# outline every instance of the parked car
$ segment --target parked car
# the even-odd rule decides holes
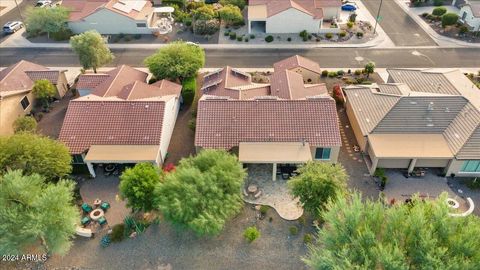
[[[358,8],[353,4],[349,3],[348,4],[344,4],[341,6],[341,10],[346,11],[354,11]]]
[[[52,1],[48,0],[38,0],[35,6],[36,7],[42,8],[45,7],[51,7],[52,5]]]
[[[22,22],[18,21],[9,21],[11,22],[7,22],[3,27],[3,32],[7,34],[10,34],[15,32],[22,28],[24,26]]]

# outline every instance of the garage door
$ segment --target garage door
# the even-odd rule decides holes
[[[434,167],[443,168],[448,166],[449,160],[447,159],[420,159],[416,161],[415,167]]]
[[[377,167],[380,168],[408,168],[409,165],[411,160],[409,159],[380,159],[378,162]]]

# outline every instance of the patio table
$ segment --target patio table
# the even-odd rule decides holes
[[[95,221],[99,220],[100,218],[104,216],[104,211],[101,209],[98,208],[94,210],[90,213],[90,218]]]
[[[259,190],[258,189],[257,185],[252,184],[250,185],[249,185],[247,189],[249,193],[255,193]]]

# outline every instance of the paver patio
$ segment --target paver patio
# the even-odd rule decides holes
[[[248,177],[244,188],[248,187],[248,185],[253,184],[257,185],[260,191],[262,192],[260,197],[256,198],[252,196],[244,196],[244,201],[253,204],[267,205],[275,209],[279,215],[281,217],[286,220],[295,220],[301,217],[304,211],[299,202],[298,198],[293,198],[290,194],[285,180],[282,179],[272,180],[272,172],[273,168],[272,164],[249,164],[247,168],[248,172]]]

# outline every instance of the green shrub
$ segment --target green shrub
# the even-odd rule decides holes
[[[182,22],[188,27],[192,26],[192,19],[191,17],[187,17],[183,19]]]
[[[447,9],[444,7],[437,7],[433,9],[432,14],[433,15],[437,16],[441,16],[445,14],[446,12],[447,14]]]
[[[445,27],[451,25],[455,25],[453,24],[457,23],[459,16],[457,14],[453,13],[446,13],[441,17],[442,27]]]
[[[297,235],[298,233],[298,227],[294,226],[290,226],[292,227],[289,227],[289,231],[291,235]]]
[[[358,38],[362,38],[364,34],[363,32],[357,32],[356,35]]]
[[[347,33],[344,31],[342,31],[339,33],[339,37],[345,37]]]
[[[273,36],[270,35],[266,37],[265,40],[268,44],[269,43],[273,41],[274,40]]]
[[[342,70],[338,70],[337,73],[337,75],[342,76],[346,73]]]
[[[114,242],[119,242],[125,239],[125,224],[123,223],[119,224],[117,224],[112,227],[112,232],[110,236],[111,241]]]
[[[292,40],[291,36],[290,38],[289,36],[287,39],[288,42],[291,42]]]
[[[468,33],[469,30],[467,29],[469,28],[463,25],[461,27],[460,25],[459,32],[460,34],[464,34]]]
[[[337,76],[338,75],[336,71],[330,71],[332,72],[328,72],[328,77],[332,78]]]
[[[255,226],[247,227],[243,234],[246,240],[250,243],[254,241],[261,236],[260,232],[258,230]]]
[[[304,38],[308,37],[308,32],[305,30],[304,30],[300,32],[299,35],[300,37]]]
[[[73,37],[73,33],[70,29],[66,28],[67,29],[63,29],[60,31],[51,33],[50,36],[53,40],[58,41],[60,41],[69,40],[72,35]]]
[[[250,36],[250,39],[255,39],[255,35],[254,34],[250,34],[249,38]]]
[[[357,69],[357,70],[354,71],[354,74],[358,76],[362,74],[362,70]]]
[[[125,41],[128,42],[132,40],[132,39],[131,35],[126,35],[124,38]]]
[[[327,77],[329,73],[327,70],[323,70],[321,73],[322,78],[323,77]]]
[[[184,7],[185,3],[185,0],[163,0],[162,3],[164,5],[169,5],[167,6],[175,5],[180,7]]]
[[[306,224],[306,219],[304,215],[302,215],[298,220],[299,224],[304,225]]]
[[[224,36],[229,36],[230,34],[230,30],[229,32],[228,30],[224,32]]]
[[[269,207],[265,205],[261,205],[260,208],[260,212],[262,215],[266,215],[268,211]]]
[[[237,37],[237,41],[241,41],[239,42],[243,41],[243,37],[242,36],[238,36],[240,37]]]
[[[306,244],[309,244],[313,242],[313,236],[310,234],[306,233],[303,238],[303,242]]]
[[[244,40],[245,42],[249,42],[249,38],[247,36]]]
[[[434,6],[440,6],[444,4],[443,0],[434,0],[433,2]]]
[[[125,34],[123,33],[119,33],[118,36],[120,39],[124,38],[125,36]]]
[[[354,25],[354,23],[349,21],[348,23],[347,21],[347,27],[351,29]]]
[[[134,40],[135,39],[137,40],[141,38],[141,34],[135,34],[134,36]]]
[[[357,14],[355,13],[351,13],[349,16],[349,22],[355,22],[357,17]]]
[[[236,38],[236,32],[231,32],[230,31],[229,36],[231,40],[235,40]]]
[[[196,129],[196,118],[191,118],[193,119],[190,119],[188,123],[188,127],[193,131],[197,130]]]
[[[374,176],[377,177],[381,177],[385,176],[385,169],[383,168],[377,168],[374,173]]]
[[[13,126],[15,134],[16,133],[25,132],[31,133],[35,133],[37,128],[37,122],[35,118],[30,116],[24,116],[17,118],[14,122]]]
[[[193,101],[195,97],[196,87],[196,78],[194,77],[188,77],[190,78],[185,78],[182,83],[182,90],[181,92],[184,104],[188,105],[192,104]]]

